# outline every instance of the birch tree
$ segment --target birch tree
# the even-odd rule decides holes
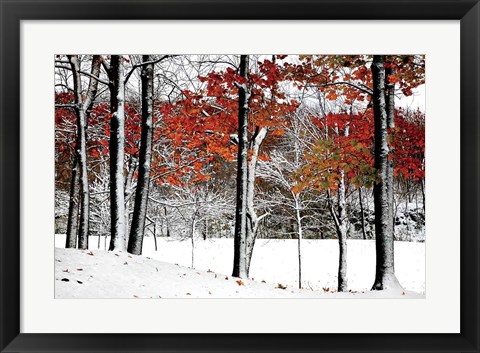
[[[98,84],[98,78],[100,73],[101,57],[98,55],[93,56],[89,84],[88,88],[85,95],[85,100],[82,96],[83,92],[82,88],[81,67],[80,61],[78,55],[69,55],[68,58],[71,68],[74,88],[75,110],[77,117],[77,138],[72,173],[72,177],[67,234],[66,247],[75,247],[76,240],[77,214],[81,216],[78,222],[78,248],[83,249],[88,249],[89,219],[89,188],[87,167],[86,136],[87,119],[97,92]],[[78,212],[78,203],[81,209]],[[81,197],[77,196],[79,192]]]
[[[269,182],[277,188],[280,188],[276,191],[270,191],[268,195],[270,203],[275,205],[279,205],[283,208],[288,208],[292,210],[294,220],[296,225],[297,241],[298,267],[298,278],[299,288],[302,288],[302,249],[304,209],[304,204],[303,195],[306,190],[295,190],[296,181],[295,174],[301,167],[300,153],[298,153],[298,144],[294,144],[294,149],[295,153],[293,158],[289,158],[288,153],[281,153],[278,151],[273,151],[269,156],[269,161],[260,161],[258,172],[260,178]],[[286,222],[285,218],[283,221]]]
[[[234,245],[234,259],[232,276],[241,277],[248,277],[248,271],[246,255],[247,247],[247,218],[248,164],[248,125],[249,99],[250,93],[247,83],[248,77],[249,55],[240,55],[240,76],[245,78],[245,83],[237,84],[238,90],[238,138],[237,171],[236,202],[235,222]]]
[[[247,276],[248,276],[256,238],[259,224],[262,219],[268,215],[268,213],[258,216],[256,211],[254,202],[255,194],[255,184],[258,158],[260,148],[267,134],[267,128],[257,126],[254,133],[249,142],[250,157],[247,163],[247,216],[246,239],[246,266]]]

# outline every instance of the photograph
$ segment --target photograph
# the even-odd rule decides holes
[[[76,0],[0,0],[0,161],[0,353],[29,352],[153,352],[176,353],[221,352],[246,353],[370,352],[375,353],[480,352],[479,324],[480,134],[480,0],[300,0],[172,0],[96,0],[94,4]]]
[[[54,56],[55,200],[54,233],[54,299],[426,299],[426,248],[427,244],[425,151],[426,97],[426,54],[303,54],[58,54]]]

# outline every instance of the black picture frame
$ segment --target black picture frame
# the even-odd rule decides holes
[[[1,22],[0,163],[0,350],[4,352],[282,352],[479,352],[479,223],[478,211],[479,189],[479,120],[480,6],[477,0],[260,0],[148,0],[100,1],[56,0],[0,0]],[[21,140],[20,134],[20,20],[58,20],[160,19],[195,19],[222,20],[255,19],[262,20],[289,19],[306,20],[313,19],[418,20],[461,20],[461,330],[461,334],[30,334],[20,333],[20,177]]]

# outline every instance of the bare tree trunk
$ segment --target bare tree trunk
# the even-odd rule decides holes
[[[196,215],[195,213],[192,217],[191,228],[190,232],[191,240],[191,266],[192,270],[194,268],[195,254],[195,241],[196,221]]]
[[[79,205],[80,174],[78,170],[79,166],[78,163],[78,159],[75,152],[73,157],[74,161],[73,162],[70,193],[69,206],[67,226],[66,241],[66,248],[76,248],[77,246],[78,223]]]
[[[375,167],[380,179],[374,187],[376,253],[376,275],[372,290],[383,290],[401,287],[394,273],[394,240],[392,227],[393,223],[392,211],[393,207],[389,194],[389,165],[388,158],[389,154],[388,135],[388,120],[385,97],[385,78],[384,57],[381,55],[374,55],[373,62],[371,67],[373,80],[373,101],[375,128]]]
[[[338,291],[343,292],[348,290],[347,267],[347,249],[346,234],[347,230],[346,219],[346,213],[345,209],[346,205],[345,198],[345,181],[344,172],[342,169],[340,172],[340,178],[338,190],[337,220],[336,224],[337,232],[339,243],[339,257],[338,280]]]
[[[234,245],[234,262],[232,276],[248,278],[248,273],[246,263],[246,242],[247,220],[247,185],[248,151],[248,117],[250,92],[247,83],[243,84],[238,84],[239,96],[238,127],[238,137],[239,141],[238,145],[237,164],[237,184],[235,222]],[[240,76],[248,79],[248,73],[249,59],[248,55],[240,55]]]
[[[86,93],[85,102],[83,98],[80,62],[77,54],[68,56],[70,62],[73,78],[77,120],[77,132],[76,155],[79,168],[80,180],[80,217],[78,235],[78,249],[88,249],[89,217],[89,188],[87,166],[86,141],[86,132],[88,115],[90,111],[95,96],[97,91],[98,81],[95,77],[99,77],[100,71],[101,59],[99,55],[92,57],[91,76],[88,89]]]
[[[203,240],[206,240],[208,237],[208,220],[206,217],[204,220],[204,227],[202,237],[203,235]]]
[[[126,249],[125,232],[124,171],[124,142],[125,138],[124,129],[125,118],[124,114],[124,103],[125,95],[122,56],[112,54],[109,73],[109,84],[111,99],[111,108],[110,139],[109,143],[110,151],[110,190],[111,212],[111,237],[109,251],[118,250],[122,251]]]
[[[157,236],[157,221],[155,218],[154,227],[153,235],[154,237],[155,251],[158,251]]]
[[[154,63],[142,65],[141,77],[142,85],[142,127],[138,179],[135,198],[134,210],[130,235],[128,246],[128,252],[139,256],[142,252],[145,221],[147,213],[148,200],[150,176],[151,158],[153,127],[153,96],[154,92],[153,79]],[[150,62],[150,55],[143,55],[143,63]]]
[[[170,230],[168,217],[167,208],[168,207],[164,207],[165,218],[166,232],[166,237],[170,237]]]
[[[136,170],[138,164],[138,160],[132,156],[131,158],[127,176],[125,180],[125,234],[125,238],[126,242],[125,246],[127,246],[129,237],[130,203],[132,197],[133,191],[133,186],[132,188],[133,181],[133,177]]]
[[[405,219],[407,217],[408,205],[408,187],[407,190],[405,197],[405,204],[404,215]],[[410,229],[408,219],[406,223],[407,233],[407,238],[410,234]],[[396,211],[395,214],[397,213]]]
[[[346,235],[347,229],[345,219],[345,193],[344,178],[343,175],[339,181],[339,185],[337,199],[337,210],[335,210],[330,190],[327,190],[327,196],[330,213],[334,221],[336,231],[339,243],[339,256],[338,279],[337,291],[342,292],[348,290],[347,269],[347,248]]]
[[[298,275],[299,287],[301,290],[302,286],[302,254],[301,249],[303,234],[302,222],[301,213],[301,206],[300,201],[295,193],[291,192],[295,202],[296,220],[297,224],[298,246]]]
[[[365,217],[363,203],[362,191],[362,187],[360,186],[358,190],[359,192],[359,199],[361,214],[361,219],[362,231],[363,239],[366,240],[367,238],[365,226]]]
[[[422,195],[423,206],[423,210],[424,216],[426,216],[425,211],[425,191],[424,180],[423,178],[420,182]]]
[[[247,277],[249,274],[250,266],[259,223],[262,218],[267,215],[263,215],[259,218],[256,213],[254,203],[255,188],[256,170],[260,146],[263,142],[267,133],[267,129],[257,127],[255,132],[250,142],[251,155],[248,163],[247,182],[247,221],[246,244],[246,261]]]

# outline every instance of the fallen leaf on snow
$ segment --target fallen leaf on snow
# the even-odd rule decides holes
[[[236,283],[240,286],[244,286],[244,282],[241,280],[237,280]]]

